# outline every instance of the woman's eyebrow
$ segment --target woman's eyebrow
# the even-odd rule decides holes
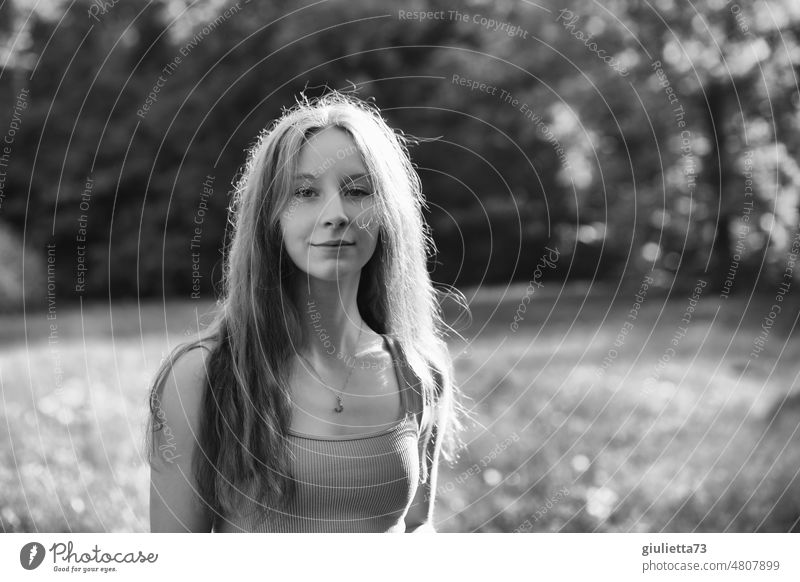
[[[366,173],[357,173],[359,174],[354,174],[342,176],[340,179],[342,181],[354,182],[359,180],[364,179],[370,180],[370,174]],[[308,180],[314,180],[319,176],[309,173],[301,173],[294,176],[295,180],[307,179]]]
[[[343,176],[341,180],[356,181],[362,179],[370,179],[370,175],[367,173],[358,173],[360,174],[355,174]]]

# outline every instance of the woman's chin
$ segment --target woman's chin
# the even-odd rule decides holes
[[[322,281],[331,282],[344,281],[353,278],[358,278],[360,274],[360,269],[352,268],[345,268],[341,265],[337,266],[335,265],[329,268],[318,268],[306,270],[305,272],[308,278],[315,279]]]

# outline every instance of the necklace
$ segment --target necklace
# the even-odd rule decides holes
[[[337,405],[334,409],[335,412],[340,413],[344,410],[343,399],[343,391],[346,389],[353,372],[354,366],[347,366],[350,368],[344,384],[341,390],[337,390],[328,385],[320,376],[311,362],[298,352],[298,356],[307,363],[320,383],[327,388],[336,394],[337,400]],[[363,330],[363,320],[360,326],[358,338],[356,342],[356,350],[357,350]]]

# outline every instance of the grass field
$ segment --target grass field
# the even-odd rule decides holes
[[[458,380],[470,399],[475,421],[463,438],[469,446],[453,466],[442,465],[438,484],[437,527],[441,531],[800,531],[800,410],[797,378],[800,348],[790,337],[796,311],[786,305],[757,358],[750,355],[772,301],[703,297],[686,325],[687,294],[668,301],[654,292],[643,301],[635,321],[627,317],[636,292],[579,287],[535,295],[516,332],[508,327],[526,290],[518,286],[466,294],[471,303],[472,323],[461,331],[470,344],[452,340]],[[149,380],[167,347],[181,341],[210,303],[178,302],[167,305],[115,305],[112,311],[102,305],[58,311],[54,339],[44,314],[0,318],[0,387],[2,391],[0,486],[0,525],[3,531],[148,531],[149,474],[142,455]],[[774,411],[788,397],[780,413]]]

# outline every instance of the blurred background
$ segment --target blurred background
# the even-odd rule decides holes
[[[465,436],[468,447],[457,462],[441,469],[437,499],[437,527],[442,531],[800,531],[800,346],[793,340],[799,311],[800,99],[800,6],[792,0],[747,3],[722,0],[582,1],[352,1],[100,0],[7,0],[0,5],[0,413],[0,528],[4,531],[148,531],[149,474],[142,453],[149,383],[163,355],[207,323],[219,285],[232,185],[256,136],[300,96],[345,89],[376,103],[391,126],[417,139],[411,151],[429,203],[426,214],[438,251],[428,265],[434,281],[465,293],[471,313],[445,303],[457,376],[477,420]]]

